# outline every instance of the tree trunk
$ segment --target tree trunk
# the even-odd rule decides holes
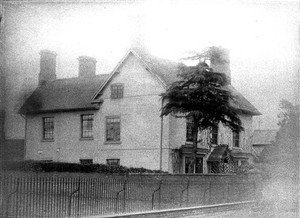
[[[197,147],[198,136],[199,124],[199,120],[197,118],[193,117],[193,125],[192,129],[193,139],[193,148],[191,162],[192,168],[192,172],[190,173],[195,173],[196,169],[195,170],[196,164]]]

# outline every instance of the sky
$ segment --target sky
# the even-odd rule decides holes
[[[142,38],[146,46],[153,54],[167,59],[176,60],[189,56],[195,52],[201,52],[205,47],[214,46],[222,46],[230,50],[232,84],[239,91],[264,115],[255,118],[254,129],[272,129],[277,128],[277,115],[279,111],[279,103],[281,99],[295,101],[295,76],[298,69],[297,63],[298,35],[298,16],[299,6],[297,1],[250,1],[244,0],[236,1],[232,0],[222,1],[196,1],[167,0],[163,1],[122,1],[122,3],[90,4],[82,4],[71,9],[64,8],[42,16],[38,22],[30,24],[32,28],[27,28],[22,35],[30,48],[36,51],[47,48],[58,53],[57,72],[58,78],[75,77],[78,73],[78,55],[88,55],[97,58],[97,74],[108,73],[115,67],[130,46],[133,39]],[[37,16],[33,12],[32,17]],[[28,40],[33,38],[37,40]]]

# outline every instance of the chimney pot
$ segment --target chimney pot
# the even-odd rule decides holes
[[[57,54],[55,52],[45,49],[46,50],[41,50],[39,54],[40,54],[40,66],[39,81],[39,85],[42,85],[49,81],[55,80],[56,78],[56,58]]]
[[[96,64],[97,62],[95,58],[87,56],[80,56],[78,57],[79,65],[79,76],[80,78],[84,78],[91,77],[96,75]]]

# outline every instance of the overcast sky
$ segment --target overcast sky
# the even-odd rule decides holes
[[[295,1],[159,1],[127,1],[131,3],[113,4],[104,4],[96,7],[92,4],[85,4],[58,12],[57,16],[45,16],[41,18],[37,31],[33,31],[34,27],[28,29],[24,37],[30,38],[34,37],[39,40],[28,40],[33,50],[49,49],[58,52],[58,77],[73,77],[77,75],[78,64],[77,57],[81,55],[89,55],[97,58],[97,74],[104,73],[109,73],[129,48],[132,39],[136,37],[143,38],[148,48],[152,53],[165,58],[175,60],[189,55],[194,51],[199,51],[208,46],[221,46],[230,49],[232,85],[239,91],[262,112],[263,116],[255,121],[254,128],[276,128],[279,101],[284,98],[294,102],[297,49],[298,14],[299,6]]]

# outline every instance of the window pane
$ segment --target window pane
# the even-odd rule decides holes
[[[44,117],[43,120],[43,139],[53,139],[54,137],[54,118],[52,117]]]
[[[82,115],[81,118],[81,137],[84,138],[92,138],[93,136],[93,115],[91,114],[87,115]]]
[[[218,127],[212,127],[211,132],[211,143],[213,144],[217,144],[218,142]]]
[[[119,166],[120,164],[120,159],[107,159],[106,162],[107,160],[107,165],[114,166]]]
[[[120,141],[120,118],[107,118],[106,122],[106,141]]]
[[[111,98],[114,99],[123,98],[123,92],[124,88],[123,84],[115,84],[111,85]]]
[[[195,173],[203,173],[203,158],[201,157],[196,157],[196,164]]]
[[[186,141],[190,142],[194,141],[193,140],[192,130],[193,122],[191,117],[187,117],[186,122]]]
[[[93,159],[80,159],[80,163],[83,164],[93,164]]]
[[[239,147],[239,132],[235,131],[233,133],[233,146],[235,147]]]

